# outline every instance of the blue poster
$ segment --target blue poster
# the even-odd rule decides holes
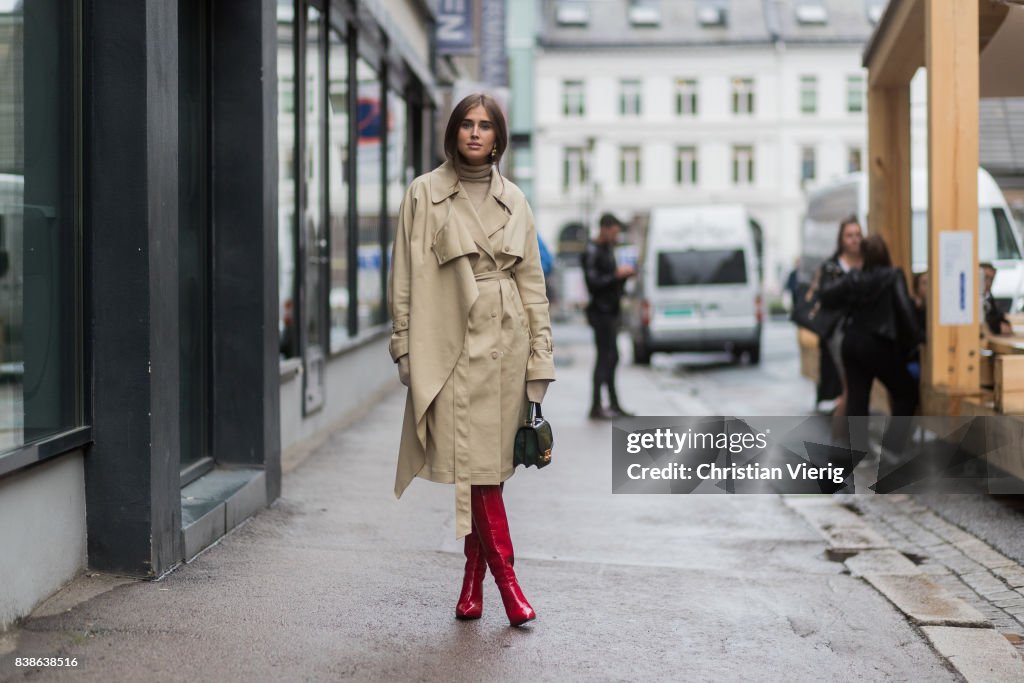
[[[436,44],[438,54],[466,54],[474,51],[474,33],[472,7],[472,0],[439,0],[439,5],[437,17]]]

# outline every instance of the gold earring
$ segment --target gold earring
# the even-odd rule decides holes
[[[496,147],[495,145],[492,149],[490,156],[491,158],[492,163],[496,158],[497,150],[496,152]]]

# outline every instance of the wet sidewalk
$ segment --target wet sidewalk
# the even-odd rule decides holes
[[[543,471],[519,471],[505,488],[518,575],[539,617],[529,628],[510,629],[491,578],[486,581],[484,618],[471,623],[454,620],[454,603],[461,585],[462,553],[454,538],[453,489],[419,480],[396,502],[392,490],[404,395],[396,380],[395,391],[352,426],[335,434],[285,477],[282,498],[186,565],[157,582],[122,581],[103,575],[82,576],[45,605],[0,644],[0,680],[151,681],[599,680],[960,680],[917,628],[879,592],[826,555],[827,540],[779,496],[628,496],[611,494],[610,424],[586,421],[591,354],[585,329],[556,330],[559,380],[550,388],[544,409],[556,433],[555,464]],[[654,372],[622,365],[622,393],[639,414],[686,414],[688,398]],[[76,671],[14,669],[14,656],[76,656]]]

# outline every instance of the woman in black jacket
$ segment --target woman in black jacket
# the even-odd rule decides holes
[[[890,392],[893,416],[914,414],[918,399],[918,386],[907,369],[907,359],[921,341],[921,334],[915,319],[914,310],[902,270],[893,266],[884,240],[879,235],[870,235],[861,242],[862,269],[850,271],[845,277],[823,286],[820,298],[825,306],[844,307],[849,311],[841,350],[848,391],[847,416],[865,416],[869,414],[870,392],[873,380],[877,377]]]

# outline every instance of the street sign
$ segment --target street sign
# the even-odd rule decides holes
[[[436,38],[436,46],[438,54],[465,54],[474,52],[474,32],[472,6],[472,0],[440,0],[437,17]]]
[[[973,271],[973,233],[965,231],[941,231],[939,237],[939,312],[941,325],[969,325],[974,323],[974,282],[977,276]]]

